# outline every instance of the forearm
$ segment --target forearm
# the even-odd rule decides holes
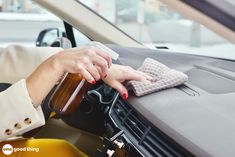
[[[26,80],[26,85],[30,96],[35,106],[39,105],[56,83],[62,76],[66,72],[73,73],[77,74],[78,73],[82,75],[88,82],[92,83],[101,78],[100,74],[94,65],[97,65],[101,69],[101,73],[104,75],[107,73],[108,65],[111,65],[111,58],[104,52],[102,52],[95,48],[91,48],[77,48],[69,49],[60,52],[52,56],[45,61],[41,64],[39,66]]]
[[[59,79],[60,79],[64,72],[62,67],[59,64],[56,59],[55,55],[46,60],[41,64],[39,66],[27,79],[26,77],[26,85],[30,96],[34,105],[37,106],[38,106],[50,91]]]

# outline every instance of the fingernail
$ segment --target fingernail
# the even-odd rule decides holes
[[[123,93],[122,96],[125,101],[126,99],[127,101],[128,97],[127,93]]]
[[[92,84],[96,84],[96,83],[95,79],[93,82],[92,80]]]

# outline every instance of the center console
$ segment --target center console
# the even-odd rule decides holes
[[[189,156],[193,156],[181,147],[174,141],[168,137],[162,132],[157,128],[150,123],[144,116],[139,113],[129,104],[120,97],[118,93],[106,85],[102,84],[97,86],[90,90],[80,106],[74,115],[67,117],[63,117],[63,119],[66,123],[70,125],[87,131],[97,135],[101,136],[103,142],[102,147],[98,148],[95,153],[94,151],[93,157],[102,157],[106,156],[119,157],[138,157],[149,156],[147,157],[156,156],[170,156],[174,157]]]

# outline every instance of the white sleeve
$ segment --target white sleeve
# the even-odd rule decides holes
[[[11,45],[5,48],[0,48],[0,71],[1,73],[0,78],[0,82],[3,83],[14,83],[30,75],[38,66],[40,64],[49,57],[54,54],[58,52],[62,51],[62,48],[48,47],[26,47],[18,45]]]
[[[45,121],[43,113],[41,107],[35,108],[32,103],[27,89],[25,80],[23,79],[14,84],[6,90],[0,93],[0,116],[1,114],[0,123],[0,141],[6,140],[8,138],[13,136],[20,135],[28,131],[41,126],[45,124]]]

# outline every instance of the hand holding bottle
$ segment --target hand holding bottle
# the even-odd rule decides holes
[[[35,106],[38,106],[46,96],[56,83],[62,77],[64,73],[68,72],[69,73],[79,74],[89,82],[94,84],[98,80],[102,77],[106,76],[108,69],[111,65],[111,57],[106,53],[97,48],[86,46],[88,47],[76,48],[68,49],[60,52],[50,57],[38,66],[38,67],[26,80],[26,85],[30,96]],[[99,67],[100,71],[98,71],[96,67]]]

